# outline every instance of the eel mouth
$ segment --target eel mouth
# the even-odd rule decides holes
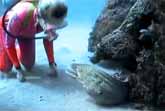
[[[72,65],[68,67],[65,72],[67,73],[65,74],[67,74],[73,78],[76,79],[78,75],[75,67],[73,66],[75,65]]]

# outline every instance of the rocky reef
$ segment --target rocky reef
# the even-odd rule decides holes
[[[91,32],[89,40],[89,51],[93,51],[94,55],[91,59],[92,63],[97,63],[102,60],[113,60],[121,63],[124,68],[128,69],[131,73],[128,74],[129,90],[129,100],[135,102],[153,105],[156,106],[163,106],[165,103],[165,42],[165,8],[164,10],[165,4],[165,0],[108,0],[107,4],[102,12],[98,18],[92,32]]]
[[[97,44],[101,41],[101,37],[102,38],[106,35],[110,33],[115,29],[120,26],[120,25],[123,21],[125,18],[128,12],[131,7],[135,2],[137,0],[109,0],[106,5],[101,14],[98,18],[95,24],[95,26],[93,30],[90,34],[89,43],[89,50],[93,52],[94,51],[96,50]]]

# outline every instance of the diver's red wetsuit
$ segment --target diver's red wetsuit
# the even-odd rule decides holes
[[[19,68],[21,63],[26,67],[24,68],[30,69],[33,65],[35,61],[35,41],[33,38],[36,36],[34,35],[42,30],[38,28],[37,28],[36,24],[37,20],[37,10],[34,4],[33,4],[29,2],[20,2],[22,3],[18,3],[13,9],[9,16],[9,21],[7,25],[7,27],[8,31],[14,35],[16,35],[21,39],[17,39],[19,47],[16,51],[16,38],[11,37],[8,35],[5,36],[4,31],[1,29],[0,30],[0,49],[3,48],[3,51],[0,50],[0,61],[3,61],[6,60],[7,62],[7,67],[5,66],[0,62],[0,70],[3,71],[8,71],[12,68],[11,62],[16,68]],[[43,41],[46,52],[48,59],[49,63],[53,63],[54,62],[53,49],[53,44],[52,40],[51,42],[46,39],[43,40]],[[2,56],[5,55],[1,53],[7,53],[8,56]],[[26,37],[31,38],[29,39],[22,39]],[[0,25],[1,28],[2,28],[2,25]],[[10,59],[7,58],[9,57]]]

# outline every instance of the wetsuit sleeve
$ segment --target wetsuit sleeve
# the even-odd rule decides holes
[[[53,41],[49,41],[46,39],[43,40],[45,50],[46,52],[49,63],[50,64],[55,62],[54,57],[53,43]]]

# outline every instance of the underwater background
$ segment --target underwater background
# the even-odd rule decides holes
[[[105,1],[107,0],[66,0],[67,3],[69,8],[68,21],[70,21],[72,23],[80,23],[78,24],[86,23],[86,25],[89,24],[87,25],[92,25],[94,24],[96,19],[101,12],[101,11],[103,8],[105,4]]]

